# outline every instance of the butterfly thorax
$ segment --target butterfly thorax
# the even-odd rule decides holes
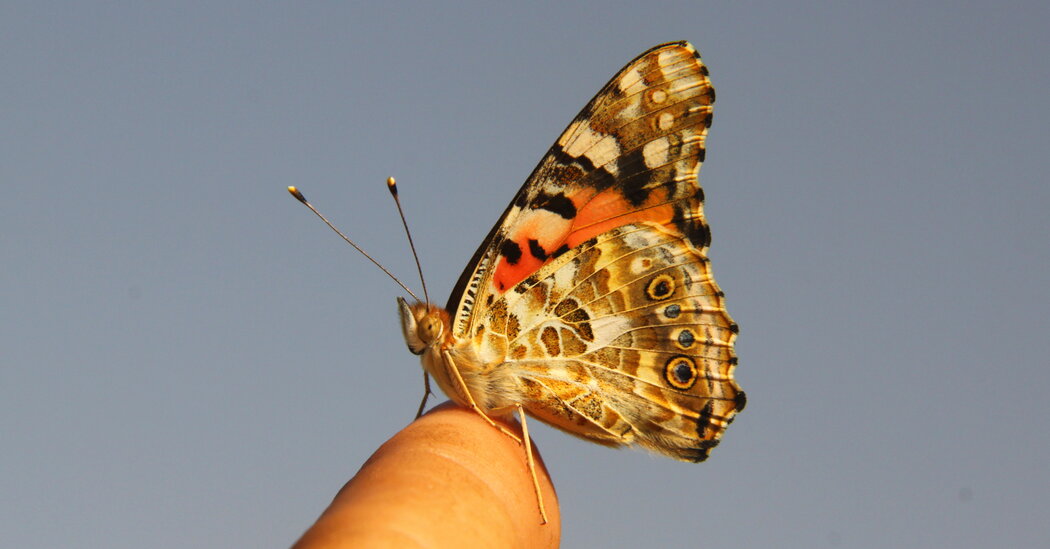
[[[457,339],[450,328],[450,315],[446,310],[434,304],[411,303],[399,298],[399,309],[403,334],[410,351],[420,357],[424,369],[452,401],[468,407],[470,399],[464,392],[464,385],[478,405],[485,411],[497,415],[505,414],[518,400],[511,377],[494,367],[502,362],[501,358],[479,356],[477,346],[470,341]]]

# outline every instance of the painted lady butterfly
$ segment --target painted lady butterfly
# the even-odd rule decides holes
[[[453,401],[492,417],[522,411],[570,434],[608,446],[637,445],[680,460],[703,462],[746,401],[734,378],[736,326],[724,308],[724,295],[713,278],[707,256],[710,234],[703,213],[703,192],[697,180],[715,95],[699,55],[688,42],[657,45],[627,64],[588,104],[551,147],[472,258],[444,307],[399,300],[403,332],[410,351],[421,356],[424,369]]]
[[[724,308],[724,295],[713,278],[707,254],[710,236],[703,212],[703,192],[698,181],[714,99],[706,68],[689,42],[658,45],[634,59],[606,84],[566,129],[537,166],[467,265],[445,307],[398,298],[403,334],[411,352],[421,356],[429,395],[429,375],[454,402],[477,411],[485,420],[518,411],[523,425],[523,441],[533,481],[537,482],[524,413],[576,436],[607,446],[637,445],[683,461],[703,462],[746,401],[733,376],[737,361],[733,346],[738,329]],[[291,193],[313,210],[294,186]],[[542,500],[538,508],[546,523]]]

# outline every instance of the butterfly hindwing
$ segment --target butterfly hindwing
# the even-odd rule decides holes
[[[637,444],[679,459],[702,461],[743,403],[744,396],[731,376],[737,360],[732,350],[737,327],[725,312],[722,294],[710,273],[709,265],[683,238],[645,222],[609,230],[549,264],[495,302],[475,329],[473,346],[484,356],[505,356],[505,361],[495,369],[511,374],[529,414],[578,436],[609,445]]]

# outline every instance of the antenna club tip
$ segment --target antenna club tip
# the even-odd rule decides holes
[[[294,186],[290,186],[286,188],[290,194],[294,197],[301,202],[305,203],[306,200],[303,194]]]
[[[387,181],[387,185],[390,192],[395,195],[398,193],[396,185],[396,181],[394,177],[388,177]]]

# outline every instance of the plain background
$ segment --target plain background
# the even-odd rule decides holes
[[[485,3],[397,4],[213,2],[168,4],[3,2],[0,16],[0,547],[284,547],[296,539],[377,446],[412,419],[421,393],[420,366],[401,341],[395,310],[396,287],[286,194],[293,184],[413,288],[419,285],[384,179],[396,175],[434,300],[443,303],[463,265],[544,151],[589,98],[629,59],[659,42],[689,39],[703,55],[719,94],[701,180],[706,190],[714,270],[740,328],[738,378],[750,401],[707,464],[683,464],[637,451],[612,451],[534,424],[535,436],[561,495],[565,547],[1037,547],[1050,538],[1050,403],[1048,111],[1050,10],[1046,2],[720,2],[548,3],[508,8]]]

